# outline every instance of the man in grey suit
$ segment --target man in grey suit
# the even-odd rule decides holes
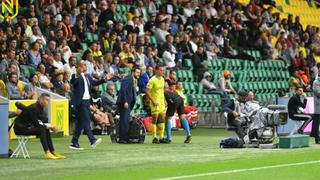
[[[313,118],[312,129],[311,136],[313,135],[315,138],[315,142],[316,144],[320,144],[319,130],[320,112],[320,72],[314,81],[313,84],[314,102],[314,114]]]

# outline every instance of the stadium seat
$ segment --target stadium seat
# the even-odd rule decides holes
[[[188,68],[190,69],[188,70],[193,70],[194,66],[193,68],[192,60],[190,59],[184,59],[184,66]]]

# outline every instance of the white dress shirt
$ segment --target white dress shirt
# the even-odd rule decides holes
[[[84,73],[81,73],[81,75],[84,81],[84,93],[82,99],[85,100],[89,100],[90,98],[89,87],[88,82],[89,80],[85,77]]]

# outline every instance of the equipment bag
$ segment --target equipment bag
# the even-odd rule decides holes
[[[232,136],[233,137],[229,137],[220,141],[220,148],[242,148],[243,146],[243,142],[236,137]]]

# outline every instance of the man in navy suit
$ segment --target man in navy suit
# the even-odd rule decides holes
[[[78,66],[77,73],[73,75],[70,82],[73,87],[73,93],[71,97],[71,103],[75,106],[77,119],[78,121],[75,127],[74,133],[70,147],[70,149],[79,150],[84,150],[80,146],[78,142],[82,129],[87,135],[91,144],[91,147],[95,148],[99,144],[102,142],[102,138],[96,139],[91,131],[90,122],[90,90],[92,86],[97,86],[104,83],[108,80],[112,78],[113,74],[107,74],[104,79],[97,81],[92,79],[89,75],[84,73],[87,71],[87,65],[85,61],[80,61]]]
[[[135,104],[136,98],[136,94],[138,87],[138,80],[142,71],[138,68],[133,68],[132,71],[132,75],[130,75],[126,77],[121,81],[121,85],[117,101],[118,108],[120,113],[119,136],[119,143],[126,144],[129,142],[128,135],[129,127],[130,113],[133,108]]]

